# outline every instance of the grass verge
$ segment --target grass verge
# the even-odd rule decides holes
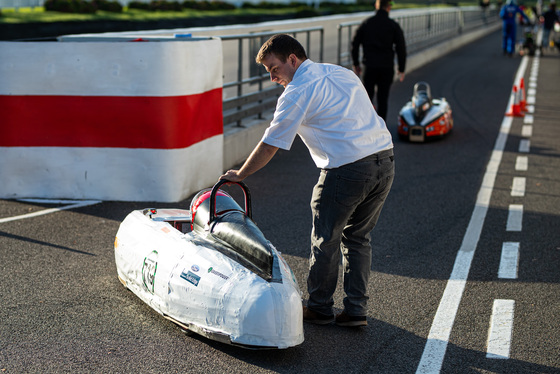
[[[278,16],[287,15],[292,15],[296,12],[306,16],[314,16],[326,14],[349,13],[367,11],[373,11],[373,6],[368,4],[347,4],[343,6],[339,5],[335,7],[325,6],[317,9],[312,7],[276,8],[271,9],[247,8],[240,8],[232,10],[202,10],[184,9],[180,11],[151,11],[125,8],[122,13],[116,13],[98,10],[95,14],[83,14],[46,11],[42,7],[13,9],[2,9],[0,15],[0,23],[8,23],[8,24],[45,22],[46,23],[76,21],[150,21],[208,17],[272,15]],[[430,1],[414,1],[395,5],[393,9],[433,6],[451,6],[444,2],[438,3]],[[474,2],[460,3],[460,5],[474,5],[478,3]]]

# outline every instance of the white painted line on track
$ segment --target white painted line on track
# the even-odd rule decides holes
[[[528,156],[517,156],[516,160],[515,169],[517,171],[527,171],[528,169]]]
[[[96,204],[101,203],[101,201],[95,200],[69,200],[29,199],[20,199],[20,201],[30,202],[34,203],[57,204],[70,204],[61,207],[46,209],[39,211],[22,215],[10,217],[0,218],[0,223],[2,223],[24,219],[26,219],[57,212],[59,211],[66,210],[83,207]]]
[[[533,124],[534,122],[534,116],[531,114],[526,114],[524,117],[524,123],[527,124]]]
[[[525,177],[514,177],[513,179],[511,191],[511,196],[520,197],[521,197],[525,195],[526,179]]]
[[[519,144],[519,147],[518,151],[524,153],[528,153],[530,150],[530,140],[526,139],[522,139]]]
[[[519,251],[519,247],[520,243],[516,242],[504,242],[502,246],[502,250],[498,274],[498,278],[503,279],[517,279],[518,275]]]
[[[506,227],[506,231],[511,232],[520,232],[522,229],[523,205],[519,204],[511,204],[509,206],[507,222]]]
[[[533,128],[532,125],[523,125],[522,127],[522,131],[521,135],[524,137],[530,137],[532,136],[532,132]]]
[[[504,117],[500,132],[480,188],[472,215],[460,248],[457,254],[452,273],[445,289],[431,327],[423,354],[416,372],[418,374],[439,373],[445,354],[450,335],[466,283],[467,278],[489,205],[490,199],[505,145],[512,121],[512,117]]]
[[[502,122],[499,133],[476,200],[474,209],[461,245],[456,257],[452,273],[448,281],[433,321],[420,362],[417,368],[416,374],[436,374],[440,372],[445,355],[451,332],[466,283],[474,255],[486,216],[495,181],[513,118],[505,116]],[[524,55],[516,75],[515,82],[519,82],[524,75],[529,59]],[[513,91],[506,108],[510,108],[514,101]]]
[[[486,357],[492,359],[508,359],[510,354],[511,341],[513,325],[513,317],[515,304],[514,300],[505,300],[499,299],[494,301],[492,315],[490,323]]]

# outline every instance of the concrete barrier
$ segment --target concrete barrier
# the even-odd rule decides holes
[[[0,42],[0,110],[2,117],[0,131],[0,169],[4,180],[0,187],[0,198],[54,198],[173,202],[181,200],[216,181],[223,168],[222,81],[222,53],[220,40],[213,38],[125,38],[97,39],[66,42]]]

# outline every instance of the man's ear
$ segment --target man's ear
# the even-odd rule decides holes
[[[295,67],[297,63],[297,56],[295,54],[291,54],[288,56],[288,60],[291,65]]]

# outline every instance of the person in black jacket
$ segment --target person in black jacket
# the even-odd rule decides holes
[[[360,46],[362,46],[363,54],[362,62],[365,66],[363,74],[363,83],[373,103],[377,87],[377,113],[386,121],[388,106],[389,91],[394,78],[395,51],[398,59],[398,73],[400,81],[403,81],[406,62],[406,45],[403,32],[398,23],[388,17],[392,4],[392,0],[376,0],[376,14],[363,22],[357,30],[352,42],[352,56],[354,72],[359,76],[363,73],[360,64]]]
[[[556,10],[556,3],[551,1],[549,8],[542,16],[543,26],[542,41],[542,45],[541,43],[542,48],[549,48],[549,40],[551,32],[554,28],[555,23],[560,22],[560,18]]]

